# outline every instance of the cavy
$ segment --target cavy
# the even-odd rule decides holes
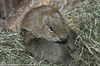
[[[41,6],[36,8],[35,8],[30,11],[27,13],[22,21],[21,28],[23,35],[24,39],[25,49],[27,52],[31,52],[34,56],[47,61],[50,62],[55,62],[60,63],[65,62],[63,63],[67,62],[67,60],[71,53],[75,51],[76,49],[75,41],[77,36],[76,37],[76,33],[67,26],[63,18],[62,17],[62,16],[58,10],[50,6]]]
[[[68,37],[64,40],[55,42],[49,41],[43,38],[39,38],[35,36],[32,32],[26,30],[22,30],[24,38],[25,50],[28,52],[32,53],[34,57],[37,57],[41,59],[42,60],[44,60],[50,62],[62,63],[66,63],[71,53],[75,51],[76,49],[76,45],[73,43],[75,43],[76,35],[72,30],[69,30],[68,35]]]
[[[21,28],[21,29],[25,29],[32,32],[33,34],[41,38],[43,38],[50,41],[55,41],[53,42],[57,41],[61,41],[65,39],[67,38],[65,37],[68,37],[69,28],[67,26],[63,18],[62,17],[62,16],[58,10],[50,6],[40,6],[36,8],[34,8],[28,12],[25,16],[22,21]]]

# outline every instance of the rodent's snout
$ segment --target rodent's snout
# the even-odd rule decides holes
[[[62,35],[64,36],[59,36],[59,40],[61,41],[65,40],[68,36],[66,35]]]
[[[65,40],[65,38],[60,38],[60,42],[61,41]]]

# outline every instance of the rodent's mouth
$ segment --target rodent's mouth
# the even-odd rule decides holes
[[[65,44],[68,42],[69,35],[67,38],[60,41],[57,41],[54,43]]]

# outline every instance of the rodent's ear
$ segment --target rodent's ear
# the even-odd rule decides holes
[[[48,22],[49,18],[49,16],[45,15],[43,19],[43,24],[46,24]]]
[[[23,37],[26,31],[27,33],[27,30],[25,29],[21,29],[20,35],[21,34]]]
[[[25,29],[21,29],[21,32],[27,32],[27,30]]]

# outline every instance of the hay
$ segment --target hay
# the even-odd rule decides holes
[[[86,3],[83,3],[83,5],[79,6],[70,12],[65,13],[64,18],[66,19],[66,23],[70,25],[70,27],[76,31],[78,35],[76,42],[76,43],[78,47],[76,51],[72,54],[71,53],[71,57],[66,64],[66,66],[100,66],[100,58],[99,60],[100,56],[100,25],[99,27],[100,23],[100,0],[93,0],[91,1],[91,0]],[[63,64],[58,65],[53,63],[47,63],[42,61],[38,61],[35,57],[33,57],[27,53],[25,52],[24,48],[25,48],[23,44],[23,38],[21,36],[14,32],[5,32],[4,29],[0,29],[0,64],[30,64],[44,66],[59,66]]]
[[[73,59],[68,62],[68,66],[99,66],[100,64],[100,58],[99,60],[100,56],[100,29],[99,31],[100,27],[99,24],[100,26],[100,0],[95,0],[91,1],[87,2],[89,3],[85,3],[81,6],[76,8],[72,11],[66,14],[68,16],[73,17],[67,20],[69,21],[66,22],[71,21],[69,22],[73,29],[75,29],[78,34],[78,41],[77,43],[79,47],[77,51],[73,54],[72,55]]]

